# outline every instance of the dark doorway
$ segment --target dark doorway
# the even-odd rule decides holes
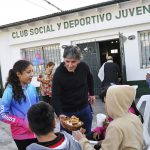
[[[106,62],[106,56],[107,54],[113,57],[113,61],[118,64],[121,69],[121,63],[120,52],[120,48],[119,39],[114,39],[112,40],[111,40],[99,42],[100,53],[100,57],[101,65],[105,62]]]
[[[99,42],[100,54],[100,58],[101,66],[105,61],[106,63],[106,58],[107,54],[108,56],[112,56],[113,57],[113,61],[119,65],[120,69],[120,71],[122,70],[121,57],[120,48],[120,44],[119,39],[112,39],[110,40]],[[122,81],[121,82],[122,84]]]
[[[77,44],[80,48],[82,52],[83,56],[83,61],[84,61],[88,64],[90,68],[92,73],[93,73],[94,81],[94,86],[95,94],[98,95],[100,90],[101,84],[100,79],[98,77],[98,73],[100,68],[105,61],[106,63],[106,56],[107,54],[112,56],[114,61],[114,62],[118,64],[120,68],[121,71],[122,69],[122,64],[120,48],[120,42],[118,37],[117,39],[113,39],[104,41],[99,41],[91,42],[87,43]]]

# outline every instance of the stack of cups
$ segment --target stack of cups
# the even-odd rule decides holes
[[[102,113],[96,115],[97,122],[97,126],[103,126],[103,122],[105,121],[106,117],[106,115],[104,114],[100,114]]]

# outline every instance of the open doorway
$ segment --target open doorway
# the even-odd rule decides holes
[[[106,56],[109,55],[107,56],[111,56],[113,57],[113,61],[119,65],[120,71],[121,73],[122,71],[121,72],[122,68],[121,59],[120,48],[120,44],[119,39],[110,39],[112,40],[103,41],[99,42],[100,56],[100,60],[101,66],[105,61],[106,63]],[[122,84],[122,81],[121,82]]]
[[[115,38],[117,39],[111,39],[104,41],[97,41],[85,43],[81,43],[77,44],[80,48],[83,55],[83,61],[84,61],[88,64],[90,68],[92,73],[93,73],[94,81],[94,89],[96,96],[97,94],[98,96],[101,85],[100,79],[98,77],[98,72],[103,63],[106,62],[106,54],[111,55],[113,58],[114,62],[118,64],[120,68],[122,75],[122,57],[124,57],[120,55],[124,54],[121,51],[120,45],[120,41],[119,38]]]
[[[106,63],[106,56],[107,54],[112,56],[113,57],[113,61],[119,65],[119,66],[121,70],[121,63],[120,52],[120,48],[119,39],[114,39],[110,40],[99,42],[100,56],[100,60],[101,66],[105,61]]]

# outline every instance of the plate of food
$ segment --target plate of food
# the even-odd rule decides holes
[[[66,129],[70,131],[74,131],[78,130],[83,126],[83,122],[77,117],[73,115],[74,116],[68,117],[66,117],[62,119],[62,126]]]

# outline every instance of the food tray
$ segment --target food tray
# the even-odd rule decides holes
[[[78,130],[83,126],[83,122],[81,121],[77,122],[79,123],[77,124],[72,125],[69,121],[69,119],[71,118],[67,117],[63,119],[62,122],[64,128],[70,131],[74,131]]]

